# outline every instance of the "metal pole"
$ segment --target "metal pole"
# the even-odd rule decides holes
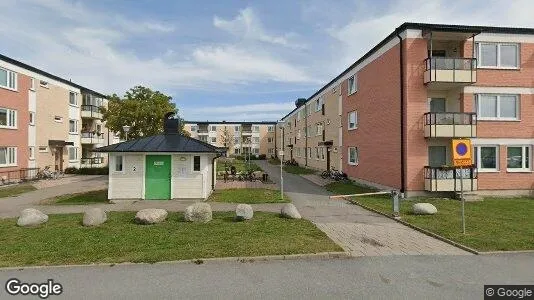
[[[460,196],[462,204],[462,222],[463,234],[467,233],[466,232],[465,227],[465,201],[463,195],[463,168],[464,167],[460,166],[460,181],[461,179],[460,185],[461,191]]]
[[[281,155],[280,164],[280,172],[281,188],[281,199],[284,200],[283,185],[283,163],[282,165],[283,158],[283,154]]]

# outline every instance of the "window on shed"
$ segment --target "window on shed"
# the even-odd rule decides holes
[[[194,156],[194,162],[193,171],[200,171],[200,156]]]

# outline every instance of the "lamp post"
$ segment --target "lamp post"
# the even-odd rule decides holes
[[[131,127],[127,125],[125,125],[122,127],[124,132],[125,132],[125,139],[127,142],[128,138],[128,132],[129,132]]]
[[[278,153],[279,158],[280,162],[280,181],[281,193],[281,197],[282,201],[284,199],[283,186],[284,186],[283,181],[283,161],[284,151],[283,147],[281,147]],[[279,122],[280,127],[281,139],[282,141],[284,138],[283,132],[284,128],[284,122]]]

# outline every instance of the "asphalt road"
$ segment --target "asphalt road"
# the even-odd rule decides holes
[[[199,265],[174,263],[103,266],[36,268],[17,270],[0,270],[0,280],[4,287],[7,280],[14,277],[24,282],[45,282],[50,278],[62,284],[65,293],[48,299],[254,299],[258,298],[267,299],[416,299],[483,299],[483,284],[534,284],[534,253],[528,254],[486,255],[482,256],[407,256],[367,257],[347,259],[278,261],[243,263],[236,262],[216,263],[212,262]],[[12,299],[3,288],[0,294],[0,299]]]

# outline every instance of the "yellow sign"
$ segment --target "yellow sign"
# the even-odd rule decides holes
[[[452,139],[453,165],[458,167],[465,166],[469,166],[473,165],[472,158],[471,143],[469,139],[457,139],[453,140]]]

